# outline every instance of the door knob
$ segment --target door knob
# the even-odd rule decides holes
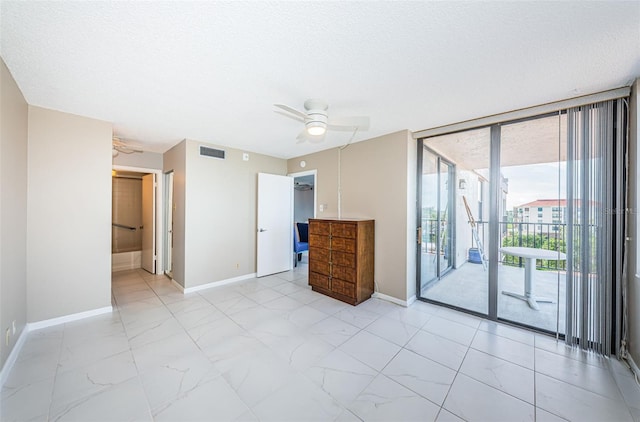
[[[268,230],[262,228],[261,228],[260,227],[259,232],[264,232]]]

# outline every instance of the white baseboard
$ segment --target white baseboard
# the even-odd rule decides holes
[[[376,298],[390,302],[404,307],[408,307],[412,302],[415,301],[415,296],[413,296],[413,301],[410,298],[409,301],[402,300],[388,295],[377,292],[374,292],[372,295],[373,298]]]
[[[625,359],[630,366],[633,372],[639,377],[640,377],[640,369],[635,362],[630,354],[627,353],[627,355]]]
[[[25,342],[29,332],[29,328],[27,323],[23,329],[19,337],[12,350],[0,371],[0,388],[1,390],[13,366],[16,361],[21,350]]]
[[[215,287],[218,287],[234,283],[248,279],[256,277],[256,273],[246,274],[241,276],[209,283],[187,288],[183,288],[183,293],[187,294]]]
[[[33,331],[57,325],[75,321],[112,312],[113,310],[112,306],[105,307],[64,316],[50,319],[27,324],[29,331]]]

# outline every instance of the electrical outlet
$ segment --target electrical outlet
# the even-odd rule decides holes
[[[10,328],[7,328],[6,331],[5,342],[7,347],[9,345],[10,333]]]

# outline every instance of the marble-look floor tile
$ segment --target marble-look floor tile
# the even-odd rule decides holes
[[[222,342],[229,338],[245,332],[243,328],[239,326],[236,322],[225,316],[212,322],[189,329],[187,331],[189,335],[204,352],[206,353],[209,348]]]
[[[362,329],[366,327],[379,318],[381,315],[377,313],[366,310],[360,307],[351,307],[340,311],[333,315],[343,321]]]
[[[328,315],[333,315],[342,310],[347,309],[352,306],[345,303],[327,296],[324,296],[319,299],[313,302],[308,306],[310,306]]]
[[[156,409],[153,414],[154,421],[168,421],[172,422],[177,421],[207,421],[213,418],[226,421],[232,421],[237,419],[246,414],[249,410],[247,407],[229,385],[220,376],[210,381],[195,387],[179,397],[178,399],[171,402],[159,409]]]
[[[148,369],[161,366],[164,364],[178,359],[182,356],[194,354],[199,352],[198,348],[187,334],[183,332],[179,333],[159,341],[137,348],[131,350],[139,372],[144,372]]]
[[[534,371],[515,364],[481,352],[471,348],[467,353],[459,372],[477,380],[531,404],[534,404]]]
[[[436,422],[465,422],[464,420],[444,409],[441,409],[436,419]]]
[[[241,333],[227,338],[223,341],[210,345],[204,352],[213,365],[222,373],[227,372],[251,357],[265,352],[269,349],[264,344],[249,333]]]
[[[52,413],[57,414],[76,400],[96,393],[119,384],[138,375],[138,372],[131,351],[127,350],[121,353],[102,359],[85,366],[65,371],[61,367],[55,378],[51,407]]]
[[[404,346],[415,334],[418,330],[418,328],[412,325],[401,322],[398,320],[383,316],[366,327],[365,330],[400,346]]]
[[[542,374],[536,373],[536,406],[570,421],[633,421],[632,417],[624,402],[611,399],[570,384],[560,381]]]
[[[403,421],[434,421],[440,409],[438,406],[383,375],[378,375],[348,408],[362,420],[371,420],[388,421],[397,420],[400,414]]]
[[[365,331],[361,331],[339,347],[339,349],[375,369],[380,372],[402,348],[397,345]]]
[[[337,349],[330,353],[323,359],[308,369],[305,374],[326,392],[343,405],[348,405],[363,391],[376,376],[378,372],[347,354]]]
[[[54,382],[54,377],[38,381],[22,383],[15,387],[5,385],[0,392],[0,420],[7,422],[18,422],[34,420],[40,420],[44,421],[48,420],[49,408]]]
[[[455,371],[433,361],[423,357],[413,352],[402,349],[384,369],[382,373],[391,379],[437,404],[441,406],[456,375]]]
[[[285,311],[278,311],[267,308],[263,306],[258,306],[239,311],[229,315],[229,318],[246,330],[250,330],[263,323],[266,321],[273,319],[281,315]]]
[[[407,344],[405,348],[457,371],[460,367],[467,352],[468,347],[447,339],[425,331],[418,331],[415,335]]]
[[[336,347],[339,346],[349,339],[360,330],[360,329],[334,317],[329,317],[324,319],[309,327],[308,330],[309,334],[314,336]]]
[[[535,335],[533,332],[509,326],[492,321],[485,320],[479,325],[479,330],[485,331],[495,335],[508,338],[531,346],[535,346]]]
[[[622,400],[623,398],[619,389],[609,369],[591,365],[540,349],[535,350],[535,367],[537,372],[574,385],[615,400]]]
[[[479,327],[483,320],[481,318],[471,315],[459,312],[445,307],[441,307],[438,311],[436,315],[439,317],[468,326],[471,328],[476,329]]]
[[[470,345],[476,332],[476,329],[464,324],[446,319],[436,315],[429,319],[429,320],[422,328],[422,330],[429,332],[456,342],[466,346]]]
[[[426,323],[432,316],[432,315],[415,308],[415,303],[412,307],[406,308],[401,307],[388,313],[389,314],[384,315],[389,318],[395,319],[403,323],[411,325],[417,328],[423,327]]]
[[[308,305],[303,306],[295,309],[286,313],[283,317],[287,320],[302,328],[306,328],[318,322],[328,318],[328,315]]]
[[[154,412],[183,397],[193,390],[211,381],[220,376],[220,372],[213,365],[199,350],[177,357],[173,360],[159,361],[153,366],[148,366],[139,374],[150,408]]]
[[[473,379],[463,374],[458,374],[444,403],[443,408],[467,421],[503,421],[507,422],[520,421],[534,421],[534,406]]]
[[[280,290],[283,294],[287,294],[290,297],[306,305],[307,305],[317,300],[321,299],[322,295],[311,290],[307,288],[302,288],[298,287],[294,292],[286,293],[284,291]]]
[[[287,383],[297,373],[291,367],[269,350],[265,350],[260,352],[248,355],[247,354],[237,360],[232,368],[223,373],[223,377],[244,403],[249,406],[253,406],[274,392],[279,388]]]
[[[252,292],[246,293],[243,295],[250,299],[259,304],[263,304],[279,298],[283,296],[282,294],[270,288],[259,290]]]
[[[290,421],[294,422],[305,421],[326,421],[336,419],[344,409],[328,394],[303,375],[296,375],[291,381],[256,405],[252,409],[256,416],[262,421]]]
[[[483,331],[478,331],[471,345],[471,347],[482,352],[525,367],[529,369],[534,369],[534,347],[526,344],[503,337],[494,335]]]
[[[167,338],[179,333],[183,333],[184,329],[174,317],[168,317],[165,319],[143,324],[130,324],[126,326],[126,331],[130,346],[135,349]]]
[[[544,410],[540,408],[536,408],[536,413],[535,418],[536,422],[566,422],[567,420],[560,417]]]
[[[98,419],[102,421],[151,421],[152,419],[143,389],[138,378],[136,377],[125,382],[101,391],[93,395],[81,398],[69,404],[55,414],[51,413],[51,419],[55,421],[92,421]]]

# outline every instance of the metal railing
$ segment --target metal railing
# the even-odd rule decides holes
[[[560,223],[516,222],[499,222],[500,242],[501,247],[511,246],[528,247],[562,252],[566,254],[566,224]],[[535,268],[543,270],[566,270],[566,260],[551,260],[537,259]],[[504,265],[524,267],[524,258],[500,253],[500,262]],[[485,235],[485,231],[488,230],[488,221],[477,221],[480,238],[487,244]]]

